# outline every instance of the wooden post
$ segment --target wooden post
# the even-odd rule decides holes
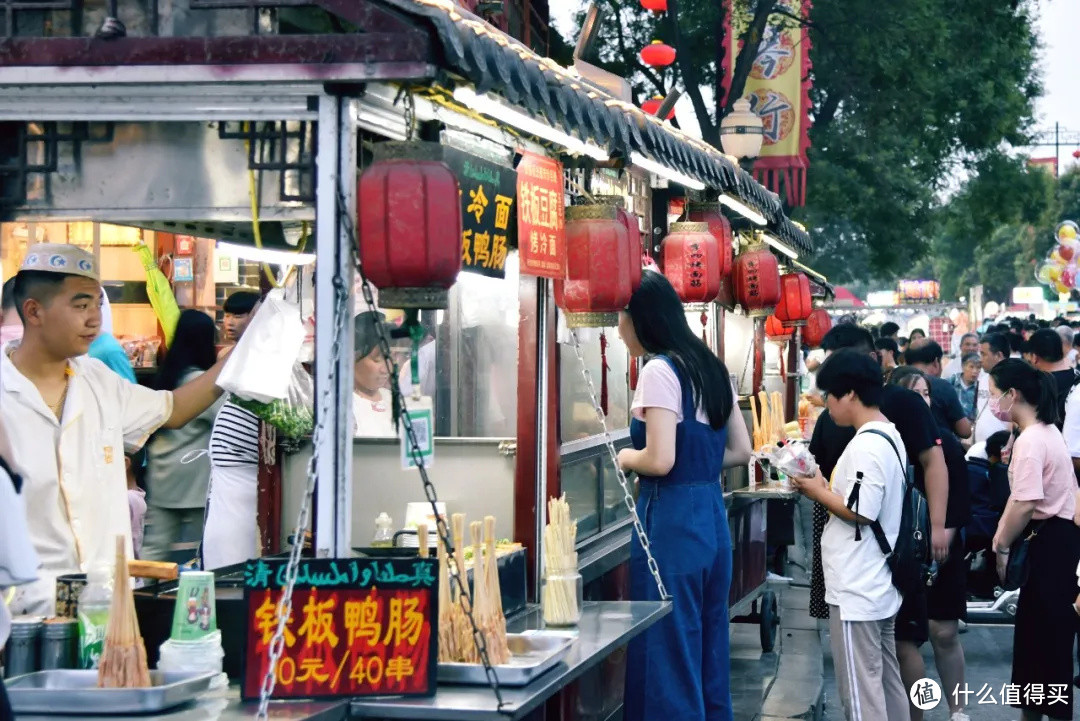
[[[785,380],[786,388],[785,417],[787,423],[798,418],[799,374],[801,346],[801,327],[796,327],[792,336],[788,343],[788,357],[786,367],[786,376]]]

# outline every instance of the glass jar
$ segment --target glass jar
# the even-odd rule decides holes
[[[375,521],[375,530],[371,544],[374,547],[392,547],[394,534],[392,518],[386,513],[382,511]]]
[[[583,578],[576,570],[564,571],[555,569],[545,574],[542,590],[542,606],[544,622],[549,626],[575,626],[580,619],[583,602]]]

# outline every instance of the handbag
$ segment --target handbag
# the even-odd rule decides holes
[[[1002,584],[1002,588],[1007,591],[1019,589],[1027,582],[1030,572],[1030,544],[1038,535],[1045,521],[1031,521],[1017,540],[1011,545],[1006,567],[1005,577]]]

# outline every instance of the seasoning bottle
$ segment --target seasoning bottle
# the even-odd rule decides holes
[[[375,532],[371,543],[372,547],[391,547],[393,544],[393,522],[391,517],[385,512],[381,512],[375,521]]]
[[[76,619],[62,618],[56,618],[45,621],[41,642],[41,669],[46,670],[76,668],[78,661],[79,642],[78,623]]]
[[[35,672],[40,669],[40,636],[43,620],[40,616],[21,616],[12,619],[10,636],[6,645],[5,658],[5,677],[9,678]]]
[[[103,649],[111,602],[113,581],[111,570],[106,566],[91,568],[88,574],[88,584],[81,592],[78,605],[78,626],[79,652],[78,667],[84,669],[93,669],[97,668]]]

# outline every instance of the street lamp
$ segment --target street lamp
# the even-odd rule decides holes
[[[724,152],[739,159],[757,157],[761,149],[763,141],[763,126],[761,118],[751,110],[750,102],[744,97],[735,102],[732,111],[721,120],[720,137]]]

